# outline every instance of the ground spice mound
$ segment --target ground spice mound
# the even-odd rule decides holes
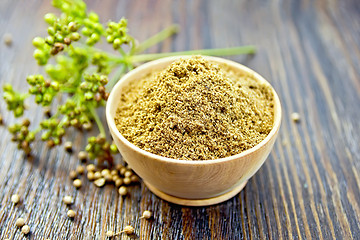
[[[142,79],[128,86],[120,97],[121,99],[116,113],[115,122],[120,133],[128,140],[140,148],[155,154],[174,159],[193,160],[206,160],[222,158],[234,155],[253,147],[265,138],[271,130],[273,125],[273,94],[270,86],[259,82],[250,76],[231,71],[229,67],[210,62],[202,57],[197,56],[192,58],[178,60],[162,71],[149,74]]]

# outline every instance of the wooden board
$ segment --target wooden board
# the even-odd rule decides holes
[[[273,1],[249,0],[203,1],[88,1],[89,8],[99,13],[102,22],[112,19],[116,20],[124,16],[129,19],[130,33],[141,41],[173,23],[179,24],[182,30],[178,35],[153,48],[149,52],[177,51],[204,48],[226,47],[253,44],[258,47],[258,53],[253,57],[240,56],[231,58],[259,72],[274,86],[282,102],[283,118],[278,140],[270,156],[256,175],[251,178],[242,192],[224,203],[208,207],[183,207],[167,203],[153,195],[143,184],[132,187],[130,195],[123,200],[112,185],[99,189],[84,180],[85,185],[76,192],[67,174],[79,164],[75,156],[65,153],[61,146],[50,151],[41,143],[34,145],[35,158],[28,160],[18,151],[5,127],[0,127],[0,239],[23,239],[23,235],[15,226],[15,220],[20,216],[25,218],[31,229],[28,239],[105,239],[106,230],[120,230],[129,223],[136,228],[136,238],[145,239],[360,239],[360,25],[360,2],[356,0],[337,1],[329,0],[311,1],[307,0]],[[26,91],[25,79],[27,75],[36,73],[40,70],[32,56],[31,38],[46,34],[46,26],[41,17],[53,9],[48,1],[21,1],[1,0],[0,5],[0,38],[6,33],[11,33],[14,40],[11,48],[0,43],[0,84],[10,82],[20,89]],[[73,208],[78,213],[73,222],[66,217],[67,208],[61,201],[63,196],[69,194],[75,197]],[[86,145],[86,136],[71,132],[68,137],[74,141],[76,152]],[[0,110],[6,125],[16,121],[6,109],[5,102],[0,100]],[[40,109],[31,108],[25,115],[38,123],[42,117]],[[154,212],[154,219],[147,221],[138,219],[146,208]],[[14,207],[10,200],[13,193],[20,193],[22,202]],[[296,125],[290,118],[291,112],[300,112],[301,122]],[[119,239],[129,239],[122,235]]]

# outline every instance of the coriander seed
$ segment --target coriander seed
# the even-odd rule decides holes
[[[112,177],[112,181],[115,182],[116,182],[116,179],[117,181],[120,177],[117,175],[113,175]]]
[[[79,165],[78,167],[77,165],[76,172],[81,175],[85,172],[85,168],[81,165]]]
[[[300,121],[300,114],[297,112],[293,112],[291,115],[291,117],[292,121],[296,122],[296,123]]]
[[[121,196],[123,196],[127,195],[128,191],[126,187],[125,186],[121,186],[118,191]]]
[[[7,46],[11,46],[13,41],[12,35],[9,33],[5,33],[3,37],[4,42]]]
[[[113,178],[112,177],[110,174],[108,174],[104,176],[105,180],[108,182],[112,181]]]
[[[100,171],[96,171],[94,174],[94,178],[97,179],[101,178],[101,175]]]
[[[135,175],[133,175],[131,177],[130,176],[131,182],[135,183],[139,182],[139,177]]]
[[[77,176],[77,172],[73,170],[71,171],[70,171],[69,175],[70,179],[75,179]]]
[[[124,173],[125,178],[126,177],[131,177],[133,174],[133,172],[128,170]]]
[[[110,170],[108,169],[103,169],[101,172],[101,174],[103,177],[107,175],[110,175]]]
[[[123,183],[123,180],[120,178],[115,181],[115,185],[116,187],[120,187]]]
[[[127,235],[131,235],[134,234],[135,229],[131,226],[129,225],[125,227],[121,232],[123,232],[127,234]]]
[[[46,107],[43,109],[43,113],[47,116],[46,117],[50,118],[52,116],[51,112],[51,108],[50,107]]]
[[[115,170],[111,170],[110,174],[113,175],[117,175],[118,173],[118,171],[114,169]]]
[[[82,181],[79,179],[75,179],[73,182],[73,186],[77,188],[80,188],[82,185]]]
[[[112,237],[116,234],[114,232],[109,230],[109,231],[106,232],[106,236],[108,237]]]
[[[122,167],[125,167],[121,164],[117,164],[115,168],[116,168],[116,170],[120,171]]]
[[[66,196],[63,198],[63,202],[67,205],[69,205],[73,203],[73,198],[70,196]]]
[[[91,181],[95,180],[95,177],[93,172],[88,172],[87,175],[88,180]]]
[[[83,124],[83,128],[88,131],[92,129],[92,124],[89,122]]]
[[[19,227],[19,228],[24,226],[25,224],[25,220],[22,218],[18,218],[15,223],[16,226]]]
[[[87,155],[88,157],[87,152],[83,151],[81,151],[78,153],[78,157],[80,161],[85,162],[87,159]]]
[[[121,175],[125,175],[124,174],[127,170],[127,168],[126,167],[122,167],[119,171]]]
[[[126,186],[127,185],[131,184],[131,179],[129,177],[125,177],[123,180],[123,182]]]
[[[20,202],[20,196],[18,194],[14,194],[13,196],[12,194],[11,201],[15,204],[16,204]]]
[[[95,179],[94,184],[98,187],[103,187],[104,186],[106,181],[105,178],[100,178],[96,180]]]
[[[71,153],[72,152],[72,148],[73,146],[72,142],[68,141],[64,143],[64,147],[67,152]]]
[[[26,235],[30,232],[30,227],[28,225],[25,225],[21,228],[21,232]]]
[[[76,214],[75,211],[71,210],[68,210],[67,212],[67,216],[70,218],[74,218]]]
[[[87,171],[92,171],[93,173],[96,169],[95,165],[93,164],[88,164],[86,167]]]
[[[47,145],[50,149],[51,148],[55,146],[55,142],[51,139],[47,141]]]
[[[141,218],[150,219],[152,215],[152,212],[148,210],[145,210],[142,215],[143,216],[139,218]]]

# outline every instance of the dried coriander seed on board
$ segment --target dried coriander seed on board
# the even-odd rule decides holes
[[[75,179],[73,182],[74,187],[79,188],[82,186],[82,181],[79,179]]]
[[[67,152],[71,153],[73,149],[72,150],[73,145],[72,142],[68,141],[64,143],[64,147]]]
[[[101,174],[100,171],[96,171],[94,174],[94,179],[98,179],[101,178]]]
[[[98,187],[103,187],[104,186],[106,182],[105,178],[100,178],[96,180],[95,179],[94,184]]]
[[[30,227],[28,225],[24,225],[21,229],[21,232],[26,235],[29,234],[30,230]]]
[[[127,235],[131,235],[134,234],[135,230],[132,226],[129,225],[127,226],[119,233],[123,232],[127,234]]]
[[[69,175],[70,179],[75,179],[77,176],[77,172],[73,170],[71,171],[70,171]]]
[[[120,187],[123,183],[123,179],[119,178],[115,181],[115,185],[116,187]]]
[[[128,185],[132,182],[130,178],[129,177],[125,177],[124,179],[123,177],[123,183],[126,185]]]
[[[150,219],[152,216],[152,212],[148,210],[145,210],[140,218]]]
[[[96,168],[94,164],[88,164],[86,167],[87,171],[93,171],[91,172],[95,171]]]
[[[118,191],[121,196],[126,196],[128,192],[127,188],[125,186],[121,186]]]
[[[72,197],[67,195],[68,196],[66,196],[63,198],[63,202],[68,205],[72,204],[73,202],[73,198]]]
[[[20,196],[18,194],[14,194],[13,196],[12,194],[11,201],[15,204],[16,204],[20,202]]]
[[[87,175],[88,180],[91,181],[95,180],[94,172],[88,172]]]
[[[139,177],[136,175],[132,175],[130,178],[132,183],[136,183],[139,182]]]
[[[85,172],[85,168],[81,165],[79,165],[78,167],[77,165],[76,172],[81,175]]]
[[[273,127],[274,115],[274,97],[272,88],[269,84],[261,82],[250,75],[234,71],[228,66],[224,64],[216,64],[198,56],[185,59],[181,59],[173,63],[164,70],[157,72],[152,72],[142,79],[130,83],[124,90],[114,119],[118,130],[125,138],[140,148],[147,151],[158,155],[175,159],[192,160],[207,160],[228,157],[239,153],[253,147],[265,139]],[[123,175],[127,171],[123,172],[119,171]]]
[[[296,123],[300,121],[301,118],[299,113],[297,112],[293,112],[291,115],[291,117],[292,121],[296,122]]]
[[[15,223],[16,226],[19,227],[19,228],[24,226],[25,224],[25,220],[22,218],[18,218]]]
[[[109,230],[109,231],[106,232],[106,236],[109,237],[114,237],[115,233],[114,232]]]
[[[3,39],[4,43],[8,46],[11,46],[13,42],[13,38],[11,34],[9,33],[5,33],[3,37]]]
[[[71,210],[68,210],[67,215],[69,218],[74,218],[76,214],[75,211]]]
[[[87,154],[88,153],[84,151],[80,151],[78,154],[78,156],[79,160],[84,161],[86,161],[88,156]]]

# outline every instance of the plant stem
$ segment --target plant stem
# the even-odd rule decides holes
[[[63,126],[68,119],[67,115],[66,117],[65,115],[61,120],[59,124],[59,126]]]
[[[138,45],[133,52],[134,54],[139,53],[144,51],[150,47],[168,38],[179,31],[179,26],[174,24],[174,25],[171,26],[166,28],[160,32],[149,38],[143,42]]]
[[[149,61],[165,57],[173,56],[186,55],[195,55],[199,54],[203,55],[222,56],[238,55],[245,54],[253,54],[257,51],[256,50],[255,46],[249,45],[247,46],[228,48],[209,49],[195,50],[176,52],[160,53],[156,54],[144,54],[140,55],[132,56],[129,57],[132,63]]]
[[[75,42],[74,45],[75,46],[83,48],[87,50],[88,52],[93,53],[99,52],[100,53],[106,54],[108,56],[109,60],[113,61],[117,63],[126,63],[126,62],[123,57],[119,57],[118,55],[115,55],[98,48],[93,47],[95,46],[90,47],[85,44],[79,43],[80,42]]]
[[[104,127],[96,111],[92,105],[88,104],[87,106],[95,121],[99,129],[101,135],[105,137],[106,135]]]
[[[127,55],[123,49],[122,48],[121,46],[119,49],[118,49],[120,53],[122,56],[126,56]]]

